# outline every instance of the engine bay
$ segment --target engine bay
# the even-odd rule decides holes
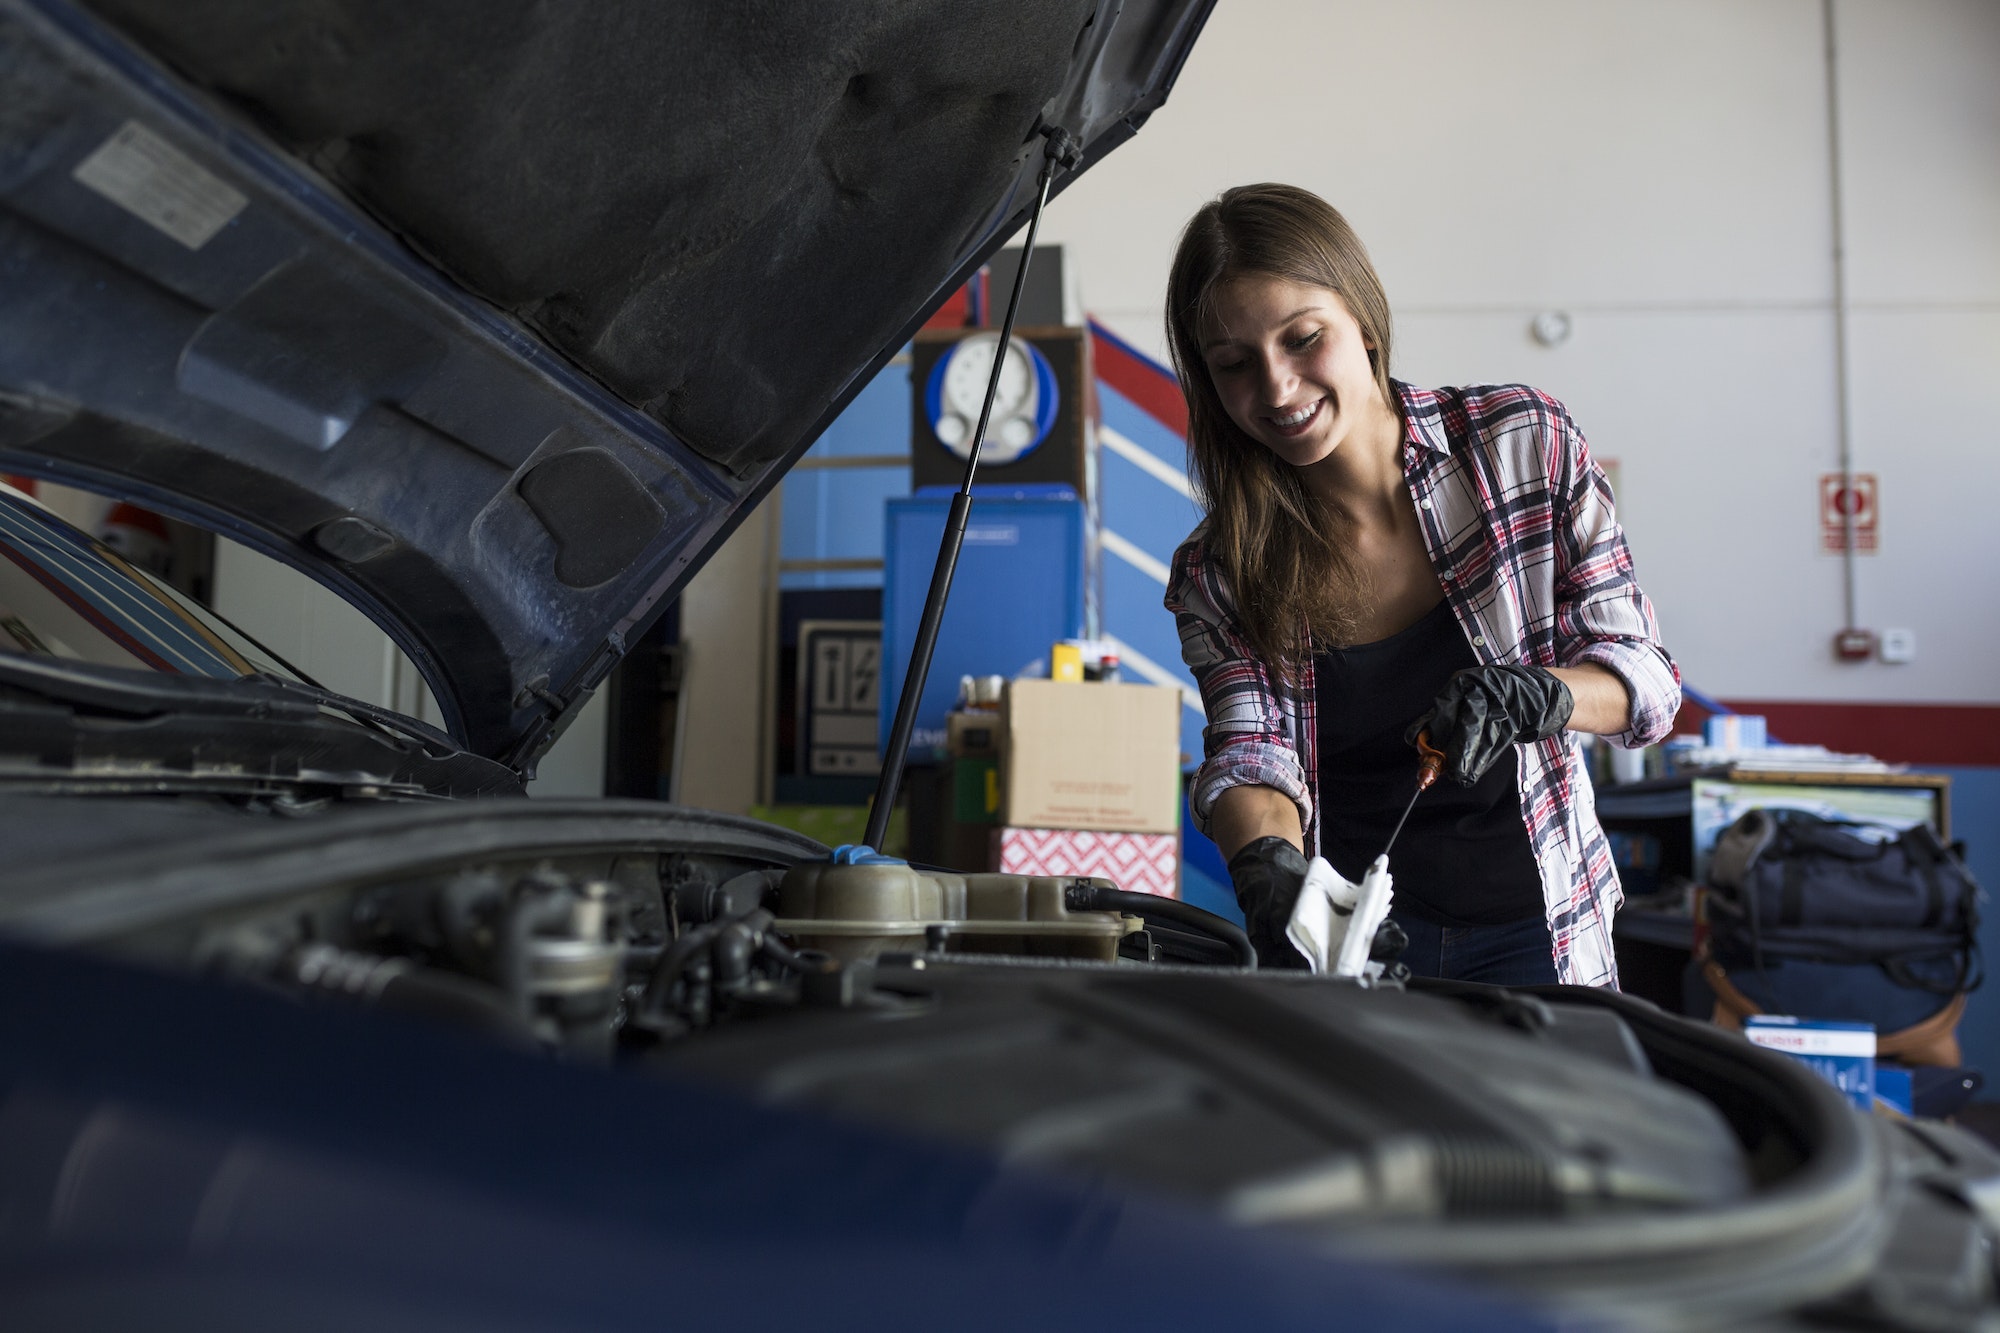
[[[1195,1198],[1247,1224],[1560,1216],[1725,1206],[1784,1164],[1774,1140],[1749,1153],[1714,1106],[1656,1075],[1633,1033],[1614,1012],[1479,988],[1448,996],[1165,959],[1143,916],[1088,907],[1103,882],[922,872],[900,864],[768,866],[712,856],[674,854],[506,860],[368,883],[343,883],[234,912],[153,927],[120,940],[117,949],[313,1003],[361,1004],[447,1024],[565,1060],[669,1070],[858,1119],[998,1149],[1004,1156]]]
[[[1446,1268],[1590,1314],[1642,1302],[1653,1327],[1719,1327],[1743,1313],[1830,1302],[1841,1311],[1980,1311],[1994,1290],[1986,1189],[2000,1158],[1946,1125],[1869,1123],[1806,1070],[1730,1035],[1608,991],[1345,979],[1243,968],[1234,943],[1173,903],[1122,896],[1101,881],[965,875],[842,857],[767,824],[651,803],[531,801],[238,813],[203,824],[198,848],[132,841],[87,864],[52,859],[10,877],[0,894],[0,928],[15,937],[278,998],[283,1006],[361,1010],[619,1078],[664,1080],[981,1155],[1009,1169],[1175,1201],[1242,1229],[1274,1229],[1350,1254]],[[4,811],[61,845],[66,819],[101,819],[102,800],[17,797]]]

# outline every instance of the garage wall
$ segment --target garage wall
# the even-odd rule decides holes
[[[1836,664],[1827,646],[1841,619],[1840,560],[1817,553],[1817,478],[1838,465],[1825,37],[1819,0],[1240,0],[1218,8],[1168,104],[1145,130],[1052,205],[1044,235],[1065,245],[1088,308],[1136,346],[1162,354],[1159,296],[1177,229],[1201,202],[1232,183],[1279,178],[1314,189],[1343,209],[1370,245],[1397,314],[1395,372],[1421,384],[1525,379],[1567,400],[1599,454],[1618,460],[1621,509],[1670,646],[1699,689],[1733,698],[2000,703],[2000,529],[1985,513],[2000,475],[2000,429],[1989,403],[2000,374],[2000,5],[1984,0],[1841,0],[1835,5],[1849,273],[1854,449],[1858,468],[1881,476],[1882,552],[1860,559],[1861,623],[1915,629],[1920,653],[1910,666]],[[1553,350],[1532,341],[1528,323],[1545,308],[1569,312],[1575,332]]]
[[[682,681],[682,730],[674,800],[684,804],[741,815],[769,797],[768,761],[773,742],[767,731],[776,713],[770,702],[776,668],[774,611],[780,502],[771,498],[750,513],[736,531],[692,579],[680,599],[681,633],[687,650]]]
[[[371,622],[334,593],[288,567],[226,539],[217,538],[213,605],[220,614],[327,688],[367,702],[389,707],[440,726],[443,716],[413,663]],[[528,785],[529,794],[539,796],[602,796],[606,737],[606,696],[601,692],[590,701],[541,762],[536,780]]]

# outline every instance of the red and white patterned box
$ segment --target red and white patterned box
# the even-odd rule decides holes
[[[1178,835],[1002,827],[994,831],[995,862],[999,872],[1028,875],[1102,877],[1113,881],[1120,889],[1178,898]]]

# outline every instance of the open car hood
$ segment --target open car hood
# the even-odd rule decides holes
[[[646,624],[920,323],[1026,220],[1048,125],[1066,129],[1091,163],[1127,138],[1163,100],[1213,0],[866,0],[840,6],[740,0],[550,6],[505,0],[95,0],[0,0],[0,468],[73,482],[187,518],[278,557],[341,591],[413,657],[467,748],[518,767],[530,765]]]

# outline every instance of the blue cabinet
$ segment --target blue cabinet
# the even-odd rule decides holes
[[[963,675],[1014,675],[1047,656],[1054,641],[1083,636],[1088,626],[1089,533],[1084,503],[1064,490],[1060,497],[1022,494],[988,497],[976,490],[965,541],[915,725],[910,751],[911,762],[932,762],[942,757],[947,719]],[[942,490],[887,502],[886,519],[880,736],[885,749],[944,530],[951,495]]]

